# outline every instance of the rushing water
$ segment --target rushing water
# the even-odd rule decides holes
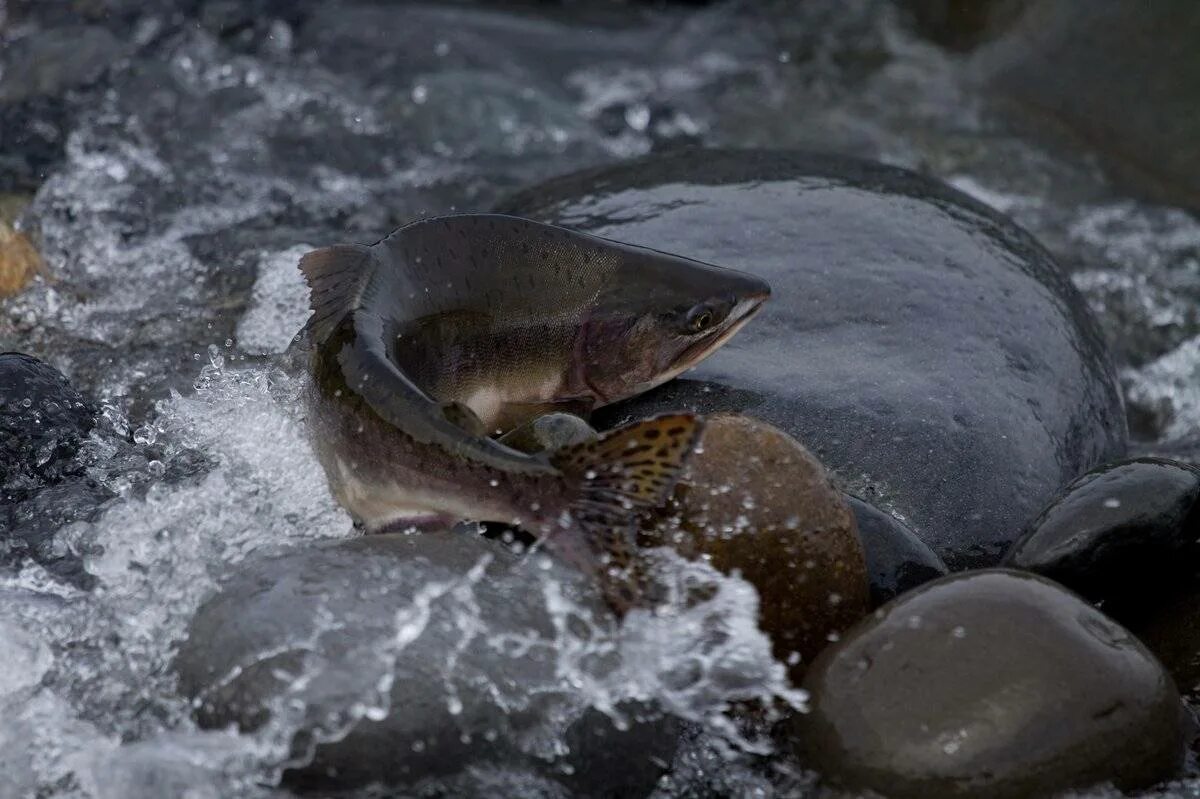
[[[296,257],[311,245],[349,238],[369,239],[420,213],[483,207],[510,188],[577,167],[684,143],[837,148],[930,172],[1016,218],[1055,251],[1103,323],[1119,358],[1133,427],[1144,449],[1200,460],[1200,222],[1181,209],[1145,204],[1109,184],[1087,152],[1067,152],[1008,131],[964,76],[961,61],[911,34],[887,2],[717,5],[699,11],[502,13],[465,7],[415,8],[401,30],[375,5],[326,4],[301,26],[283,16],[254,18],[228,36],[153,6],[122,23],[127,38],[102,83],[72,95],[80,110],[64,128],[64,154],[37,191],[21,222],[36,231],[51,275],[3,307],[0,346],[45,356],[103,401],[102,421],[78,457],[107,496],[96,515],[66,524],[45,545],[51,556],[81,559],[94,584],[69,581],[32,561],[0,574],[0,640],[7,656],[0,668],[0,796],[113,797],[287,795],[271,787],[303,712],[284,712],[256,735],[199,731],[168,667],[195,609],[230,566],[261,550],[351,534],[349,519],[333,502],[304,435],[284,352],[306,315]],[[804,789],[803,774],[751,767],[734,756],[762,745],[725,721],[725,704],[751,698],[801,705],[753,622],[757,597],[745,583],[680,564],[680,581],[708,580],[718,587],[712,598],[669,619],[635,615],[618,631],[569,606],[551,580],[540,587],[554,618],[582,617],[595,627],[584,636],[564,621],[552,645],[580,703],[610,710],[626,698],[653,698],[700,727],[660,794],[687,796],[690,784],[764,797]],[[379,639],[380,679],[392,654],[417,635],[430,602],[452,602],[465,634],[488,636],[472,626],[472,574],[452,585],[431,584]],[[330,735],[383,702],[379,680],[364,679],[361,696],[328,724]],[[730,634],[722,646],[699,658],[697,638],[715,618]],[[620,652],[623,667],[599,675],[581,665],[600,648]],[[701,673],[682,690],[670,675],[684,663]],[[40,23],[16,17],[15,35],[37,38]],[[475,777],[511,787],[533,777],[494,774]]]

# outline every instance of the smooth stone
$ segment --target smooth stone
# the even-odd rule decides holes
[[[467,534],[373,535],[260,557],[245,562],[198,612],[175,663],[182,692],[194,701],[201,726],[259,730],[272,723],[280,707],[303,707],[291,746],[302,753],[319,731],[329,729],[383,685],[389,701],[379,716],[357,718],[341,740],[316,744],[312,761],[287,772],[284,782],[298,790],[319,792],[376,782],[403,785],[453,779],[471,769],[501,766],[527,767],[583,796],[636,796],[648,793],[674,754],[677,722],[667,717],[634,717],[629,732],[617,732],[608,717],[590,710],[577,718],[566,710],[578,697],[557,673],[554,647],[534,646],[520,652],[523,638],[555,640],[554,623],[538,585],[539,575],[550,575],[577,607],[596,610],[598,623],[612,622],[595,592],[581,576],[551,560],[543,572],[538,558],[523,559],[497,543]],[[579,746],[553,763],[519,749],[517,740],[541,735],[547,724],[561,718],[564,740]],[[482,567],[470,590],[476,610],[463,600],[436,599]],[[499,652],[490,642],[507,635],[512,651]],[[464,639],[477,617],[478,635]]]
[[[1196,100],[1200,82],[1200,6],[1187,0],[1145,4],[1120,0],[1093,0],[1082,15],[1073,5],[1049,0],[1036,0],[1023,12],[1013,27],[994,44],[980,51],[972,66],[992,94],[1010,101],[1042,134],[1064,132],[1066,145],[1095,152],[1111,174],[1160,201],[1200,210],[1200,149],[1194,145],[1200,137],[1200,104]]]
[[[938,556],[899,520],[857,497],[847,495],[846,500],[855,516],[859,537],[865,554],[872,606],[877,607],[914,588],[948,573],[948,569]]]
[[[850,510],[821,463],[791,436],[768,424],[744,416],[723,414],[707,418],[701,438],[657,527],[643,533],[642,544],[665,544],[692,558],[703,556],[713,567],[727,574],[737,572],[757,589],[760,597],[759,628],[771,637],[775,658],[789,665],[793,680],[798,680],[809,662],[836,636],[869,611],[867,569]]]
[[[995,564],[1032,517],[1070,480],[1126,450],[1126,430],[1119,389],[1101,333],[1085,303],[1046,251],[1009,220],[943,184],[904,170],[835,156],[771,151],[683,151],[570,175],[527,190],[499,205],[501,210],[754,272],[771,282],[774,296],[744,330],[684,378],[596,415],[601,427],[667,410],[744,411],[799,438],[843,483],[846,490],[900,516],[952,569]]]
[[[498,440],[508,446],[523,452],[530,453],[558,450],[563,447],[579,444],[594,439],[597,435],[596,431],[583,419],[572,414],[555,412],[540,416],[500,436]]]
[[[840,643],[826,650],[811,667],[803,686],[811,693],[811,712],[795,716],[790,731],[799,760],[831,781],[854,790],[875,790],[895,799],[968,796],[983,799],[1041,796],[1112,782],[1123,791],[1137,789],[1174,776],[1182,764],[1184,711],[1175,685],[1154,656],[1125,629],[1061,587],[1035,575],[1004,570],[988,570],[944,577],[896,600],[849,632]]]
[[[29,491],[48,483],[56,482],[75,468],[70,460],[93,427],[95,412],[92,403],[75,390],[65,376],[52,366],[29,355],[0,352],[0,490],[6,500],[20,499]]]
[[[1057,581],[1104,607],[1105,611],[1128,625],[1162,599],[1200,566],[1200,469],[1167,459],[1143,458],[1102,466],[1073,482],[1036,520],[1005,557],[1005,565],[1038,573]]]

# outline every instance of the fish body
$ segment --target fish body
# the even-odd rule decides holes
[[[520,219],[496,215],[461,215],[414,222],[372,246],[340,245],[311,252],[300,263],[312,291],[313,312],[307,325],[312,381],[306,395],[315,448],[338,499],[369,532],[425,521],[469,519],[511,523],[546,537],[548,545],[582,568],[597,570],[606,562],[623,561],[631,544],[630,522],[637,510],[660,503],[670,491],[699,434],[701,419],[679,413],[640,422],[548,454],[526,455],[486,435],[556,408],[587,410],[663,382],[712,351],[744,324],[768,295],[765,283],[741,273]]]
[[[643,392],[685,371],[724,343],[753,316],[770,293],[766,282],[745,273],[531,221],[495,214],[466,214],[425,220],[405,226],[371,247],[342,246],[323,251],[347,258],[364,258],[363,281],[357,288],[356,305],[378,322],[378,333],[386,338],[386,356],[428,396],[469,409],[489,434],[501,433],[550,410],[580,414]]]

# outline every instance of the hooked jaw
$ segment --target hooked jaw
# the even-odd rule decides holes
[[[659,385],[675,377],[699,363],[730,340],[748,322],[760,311],[763,305],[770,296],[770,289],[763,282],[762,289],[746,295],[734,307],[730,312],[725,327],[714,335],[696,342],[684,350],[671,369],[667,371],[654,385]]]

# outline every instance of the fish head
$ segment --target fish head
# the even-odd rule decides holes
[[[589,388],[601,405],[639,394],[672,379],[705,359],[733,337],[760,309],[771,293],[767,282],[750,274],[644,248],[620,245],[621,257],[612,278],[597,298],[580,330],[577,348],[583,355],[574,366],[582,372],[577,379]]]

